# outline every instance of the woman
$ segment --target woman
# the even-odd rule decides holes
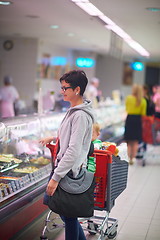
[[[14,107],[14,103],[19,99],[19,95],[16,89],[12,84],[12,78],[8,76],[7,76],[5,77],[4,78],[4,85],[1,89],[0,87],[0,113],[2,118],[14,117],[15,115]]]
[[[127,116],[125,124],[125,130],[124,137],[127,143],[128,149],[129,163],[132,164],[135,162],[133,161],[137,154],[138,148],[138,143],[142,141],[142,128],[141,117],[142,115],[146,115],[146,101],[143,97],[142,87],[140,85],[134,84],[132,90],[132,95],[127,96],[125,103],[126,108]]]
[[[155,114],[154,114],[156,118],[160,118],[160,86],[157,86],[156,91],[156,92],[153,97],[153,101],[155,105]]]
[[[149,93],[149,87],[147,85],[143,85],[143,97],[145,98],[147,106],[146,109],[146,115],[149,116],[153,116],[155,112],[155,105],[152,100]]]
[[[92,111],[91,102],[83,99],[83,95],[87,85],[88,81],[86,74],[82,71],[78,70],[74,70],[65,74],[60,78],[61,88],[61,92],[64,100],[70,102],[70,107],[67,112],[62,122],[58,131],[59,146],[59,150],[57,154],[56,163],[57,166],[54,171],[52,178],[49,182],[46,190],[48,195],[52,196],[56,189],[60,180],[71,170],[72,170],[74,176],[77,176],[82,166],[86,167],[87,161],[87,155],[89,151],[91,141],[92,133],[92,127],[94,119]],[[65,240],[84,240],[86,239],[80,224],[76,218],[69,218],[66,216],[60,216],[65,223]],[[52,141],[54,137],[50,137],[43,139],[39,141],[44,145]]]

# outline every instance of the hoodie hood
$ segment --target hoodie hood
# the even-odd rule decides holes
[[[92,107],[92,102],[89,100],[83,100],[85,101],[81,104],[74,107],[69,108],[68,110],[68,114],[72,114],[73,112],[78,110],[82,110],[89,114],[91,116],[93,123],[95,120],[95,116],[94,111]]]

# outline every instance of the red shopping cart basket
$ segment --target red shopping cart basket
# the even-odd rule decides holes
[[[94,194],[95,194],[95,210],[105,210],[109,212],[110,212],[115,203],[115,199],[123,192],[127,185],[128,173],[128,163],[126,160],[122,160],[119,156],[114,156],[110,151],[104,150],[94,150],[94,154],[96,159],[96,170],[95,174],[96,182],[96,186]]]
[[[154,145],[160,145],[160,119],[156,118],[152,116],[143,116],[142,119],[142,133],[143,141],[146,143]]]
[[[96,160],[96,170],[95,175],[96,185],[94,193],[95,207],[105,208],[106,196],[106,190],[108,183],[107,185],[108,173],[108,167],[112,162],[112,156],[111,152],[110,152],[106,150],[94,150],[94,156]]]

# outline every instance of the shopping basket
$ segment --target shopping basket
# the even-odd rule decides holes
[[[153,116],[143,116],[142,119],[142,133],[143,141],[146,143],[154,145],[160,145],[160,119],[156,118]]]
[[[95,157],[96,165],[96,170],[95,175],[96,185],[94,193],[94,209],[96,213],[92,218],[79,218],[79,221],[82,225],[83,229],[87,231],[92,235],[99,233],[98,240],[102,240],[106,238],[113,239],[117,235],[118,219],[109,218],[109,214],[115,203],[115,199],[123,192],[127,185],[128,171],[128,161],[122,160],[118,157],[113,156],[111,152],[106,150],[94,150],[93,156]],[[45,234],[46,230],[52,231],[56,228],[59,228],[65,226],[62,224],[56,224],[57,217],[53,217],[52,211],[49,211],[41,237],[41,239],[47,239]],[[54,145],[48,144],[47,146],[50,150],[53,157]],[[105,216],[101,216],[96,212],[105,211]]]

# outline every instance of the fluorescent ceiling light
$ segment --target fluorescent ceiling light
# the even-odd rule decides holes
[[[141,45],[132,39],[125,39],[124,38],[125,42],[128,42],[126,43],[138,52],[143,56],[148,57],[150,56],[149,52],[144,49]]]
[[[60,27],[57,25],[51,25],[50,28],[54,29],[58,29]]]
[[[81,42],[85,43],[89,42],[85,39],[81,39]]]
[[[86,3],[90,1],[88,0],[71,0],[71,1],[76,3],[77,2],[81,2]]]
[[[98,17],[107,24],[110,25],[116,25],[111,19],[104,15],[102,15]]]
[[[95,7],[92,3],[88,2],[84,3],[85,2],[75,2],[76,6],[77,5],[86,12],[90,15],[93,16],[97,16],[104,15],[99,9]]]
[[[105,25],[106,29],[107,27],[108,29],[113,31],[122,38],[125,39],[131,39],[131,37],[122,29],[118,26],[116,25]]]
[[[143,56],[148,57],[150,56],[149,52],[146,51],[140,44],[133,40],[132,40],[131,36],[130,36],[122,29],[117,25],[109,18],[106,16],[97,8],[91,3],[90,4],[89,0],[70,0],[73,2],[87,13],[92,16],[98,16],[101,20],[107,24],[108,25],[105,25],[106,28],[111,30],[121,37],[129,46],[135,50],[140,54]],[[156,9],[152,8],[152,12],[154,10]],[[156,11],[160,9],[158,8],[157,8]]]
[[[70,33],[66,34],[70,37],[72,37],[76,35],[73,33]]]
[[[13,2],[7,1],[0,1],[0,5],[2,5],[6,6],[11,4]]]
[[[153,12],[157,12],[160,11],[160,8],[148,7],[150,8],[145,8],[148,10]]]

